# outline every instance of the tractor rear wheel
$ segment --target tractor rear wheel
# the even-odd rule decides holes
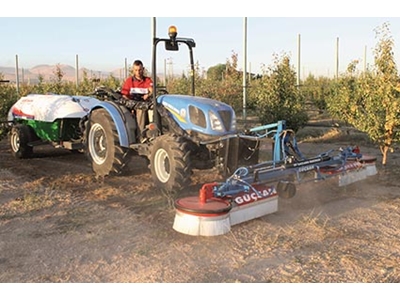
[[[33,129],[27,125],[18,124],[13,126],[11,130],[10,141],[11,150],[14,157],[21,159],[30,157],[33,152],[33,147],[28,144],[33,141]]]
[[[92,163],[92,167],[97,176],[105,176],[111,173],[120,173],[127,163],[129,158],[128,156],[130,149],[119,146],[119,141],[117,129],[114,122],[108,112],[103,109],[96,109],[90,115],[86,132],[86,148],[88,157]]]
[[[174,192],[178,192],[190,184],[190,176],[192,175],[192,171],[190,161],[190,151],[188,150],[187,143],[184,139],[177,136],[168,134],[157,138],[156,138],[151,148],[150,163],[151,174],[156,185],[167,191]]]

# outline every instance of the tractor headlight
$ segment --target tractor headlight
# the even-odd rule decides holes
[[[209,111],[209,115],[210,119],[211,129],[217,131],[224,131],[223,126],[219,118],[211,111]]]

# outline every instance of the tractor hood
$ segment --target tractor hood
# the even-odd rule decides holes
[[[218,136],[236,132],[236,116],[232,107],[222,102],[212,99],[202,97],[181,95],[169,95],[163,95],[157,98],[157,102],[165,107],[166,109],[180,126],[184,130],[196,131],[208,135]]]
[[[12,121],[15,119],[30,119],[39,121],[52,122],[57,119],[72,118],[81,118],[88,114],[93,106],[94,106],[101,101],[93,97],[79,96],[57,95],[45,95],[33,94],[20,98],[11,108],[8,115],[8,121]]]

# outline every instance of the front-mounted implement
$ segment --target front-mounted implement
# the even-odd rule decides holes
[[[254,139],[261,139],[272,138],[273,149],[272,154],[272,160],[244,167],[239,168],[224,182],[206,183],[200,190],[198,196],[182,198],[175,201],[176,214],[173,227],[176,231],[190,235],[211,236],[224,234],[230,231],[231,226],[263,216],[278,211],[278,198],[290,198],[295,195],[297,184],[313,181],[319,181],[334,178],[338,179],[338,186],[344,186],[362,180],[377,173],[375,164],[376,158],[361,154],[358,147],[349,147],[345,149],[331,150],[312,157],[305,157],[299,149],[293,131],[285,129],[284,120],[280,122],[250,129],[255,135]]]

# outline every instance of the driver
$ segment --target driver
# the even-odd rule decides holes
[[[132,66],[133,76],[128,77],[125,81],[122,87],[121,93],[126,100],[125,105],[128,109],[133,110],[138,102],[128,100],[145,101],[143,102],[151,101],[151,95],[153,91],[153,82],[151,78],[144,75],[144,68],[143,64],[141,60],[135,60]],[[139,137],[143,130],[148,120],[147,110],[139,109],[135,110],[137,122],[139,129]]]

